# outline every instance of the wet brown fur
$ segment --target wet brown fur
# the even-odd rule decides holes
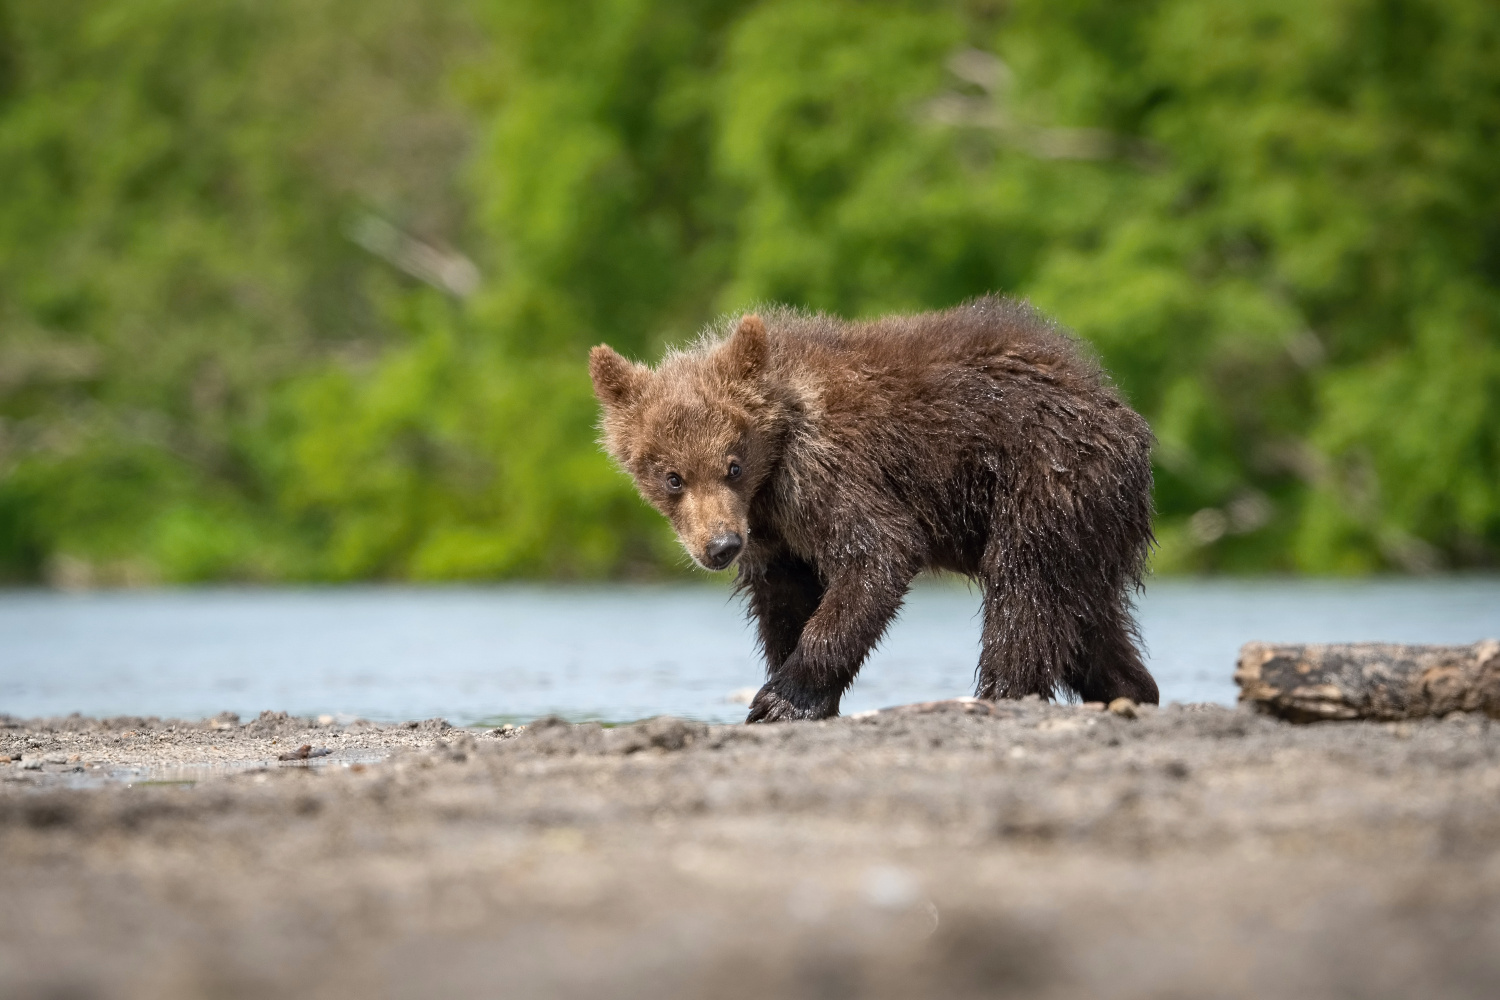
[[[629,362],[604,345],[593,349],[589,366],[603,410],[604,447],[634,477],[642,495],[671,520],[689,554],[706,566],[709,543],[736,533],[743,537],[738,585],[748,596],[768,668],[768,680],[751,704],[749,722],[837,715],[840,698],[898,610],[913,577],[923,569],[953,570],[980,582],[985,619],[976,694],[989,699],[1072,692],[1087,700],[1158,701],[1157,687],[1140,660],[1130,605],[1151,540],[1151,432],[1076,340],[1024,303],[989,296],[950,310],[856,322],[778,308],[745,317],[687,350],[669,354],[655,370]]]

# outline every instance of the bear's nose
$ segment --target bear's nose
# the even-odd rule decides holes
[[[743,547],[743,541],[739,533],[727,533],[718,536],[711,540],[706,548],[706,558],[711,567],[715,569],[721,569],[727,567]]]

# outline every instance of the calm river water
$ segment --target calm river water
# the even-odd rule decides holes
[[[666,713],[719,722],[742,720],[745,709],[730,696],[759,682],[761,673],[740,607],[725,589],[705,587],[209,589],[71,594],[31,591],[0,592],[0,712],[18,716],[127,714],[198,718],[229,709],[248,717],[264,709],[388,720],[443,716],[456,724],[528,719],[554,712],[573,719],[628,720]],[[1165,701],[1234,701],[1232,675],[1238,646],[1247,640],[1306,641],[1364,640],[1463,643],[1500,635],[1500,577],[1359,582],[1154,580],[1139,604],[1150,665]],[[919,587],[844,701],[844,712],[971,693],[978,643],[978,595],[958,583],[932,582]]]

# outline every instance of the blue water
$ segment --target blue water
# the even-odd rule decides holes
[[[665,713],[716,721],[742,720],[746,708],[729,697],[739,689],[757,686],[762,675],[739,604],[723,588],[688,587],[203,589],[68,594],[34,591],[0,592],[0,711],[18,716],[127,714],[198,718],[229,709],[247,717],[264,709],[386,720],[444,717],[457,724],[503,719],[526,720],[551,711],[575,719],[627,720]],[[1155,580],[1139,604],[1149,663],[1166,701],[1232,703],[1235,654],[1243,641],[1371,641],[1465,643],[1500,635],[1500,577],[1352,582],[1305,581]],[[844,701],[844,712],[971,693],[979,630],[977,593],[959,584],[932,582],[919,587]]]

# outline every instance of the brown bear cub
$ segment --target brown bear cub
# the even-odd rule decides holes
[[[628,361],[605,345],[592,349],[589,368],[603,411],[603,446],[633,476],[642,496],[669,519],[692,559],[711,571],[737,564],[767,663],[768,678],[749,708],[749,722],[828,718],[899,608],[915,575],[928,568],[974,577],[982,587],[984,619],[976,694],[983,699],[1053,696],[1064,688],[1091,702],[1123,697],[1156,704],[1159,691],[1137,652],[1131,602],[1151,541],[1151,431],[1074,339],[1024,303],[988,296],[946,311],[854,322],[778,308],[744,317],[685,351],[670,353],[655,370]]]

